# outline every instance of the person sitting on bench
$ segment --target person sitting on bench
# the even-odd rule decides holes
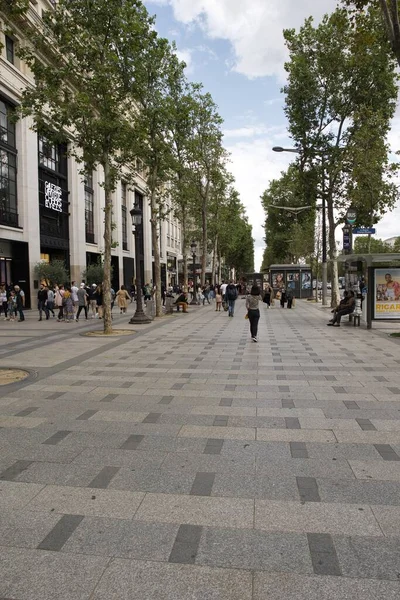
[[[182,307],[184,313],[186,313],[187,312],[188,302],[187,292],[182,292],[176,300],[174,304],[177,306],[177,311],[178,313],[180,311],[180,307]]]
[[[355,306],[355,299],[354,292],[350,291],[347,298],[343,304],[339,305],[335,310],[334,317],[331,322],[326,325],[330,326],[340,326],[341,317],[350,314],[354,312]]]
[[[331,320],[328,322],[333,323],[337,312],[342,309],[343,305],[345,305],[348,300],[349,296],[349,292],[350,291],[346,290],[344,292],[343,298],[340,300],[339,305],[336,306],[336,308],[332,309],[333,316]]]

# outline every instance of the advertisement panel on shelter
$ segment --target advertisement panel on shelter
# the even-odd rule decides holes
[[[294,290],[297,286],[298,288],[299,280],[299,272],[288,272],[287,275],[287,289],[290,290]]]
[[[374,319],[400,319],[400,268],[388,268],[384,269],[380,268],[375,270],[375,300],[374,304],[375,308],[374,313]]]
[[[284,273],[282,272],[273,272],[272,275],[272,287],[279,290],[285,287],[284,279]]]
[[[302,275],[302,289],[310,289],[312,284],[311,279],[311,272],[303,272]]]

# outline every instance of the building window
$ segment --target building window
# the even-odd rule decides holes
[[[0,224],[18,227],[17,192],[17,151],[15,145],[15,125],[10,118],[12,107],[0,99]]]
[[[85,201],[85,221],[86,243],[95,243],[94,226],[94,198],[93,175],[93,170],[88,170],[85,175],[84,181]]]
[[[11,63],[12,64],[14,64],[15,60],[15,44],[14,40],[10,37],[6,35],[5,37],[6,55],[7,61]]]
[[[46,167],[51,170],[57,172],[59,171],[60,155],[58,146],[54,144],[49,140],[43,136],[39,136],[39,160],[40,166]]]
[[[123,182],[121,184],[121,199],[122,221],[122,242],[123,250],[128,250],[127,226],[127,184]]]

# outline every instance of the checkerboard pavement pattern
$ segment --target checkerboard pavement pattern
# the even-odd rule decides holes
[[[238,300],[234,319],[207,306],[167,318],[136,335],[105,342],[83,338],[73,331],[61,342],[69,352],[52,363],[60,344],[55,335],[45,342],[46,367],[41,370],[41,350],[37,346],[16,348],[6,364],[37,366],[39,379],[1,390],[0,409],[0,597],[4,600],[273,600],[396,600],[400,599],[400,345],[378,334],[352,327],[326,328],[326,315],[301,301],[294,310],[262,307],[258,345],[250,339],[243,300]]]

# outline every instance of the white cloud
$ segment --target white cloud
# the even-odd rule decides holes
[[[176,49],[176,54],[180,61],[182,61],[186,63],[186,74],[188,75],[193,72],[194,67],[193,63],[192,54],[192,50],[190,49]]]
[[[151,0],[156,4],[171,4],[175,18],[186,25],[198,24],[209,38],[226,40],[231,43],[235,57],[234,70],[251,78],[272,75],[276,75],[281,79],[283,75],[283,65],[287,57],[282,34],[284,28],[299,27],[310,14],[318,21],[324,13],[331,12],[337,4],[336,0],[255,0],[245,3],[241,0]]]

